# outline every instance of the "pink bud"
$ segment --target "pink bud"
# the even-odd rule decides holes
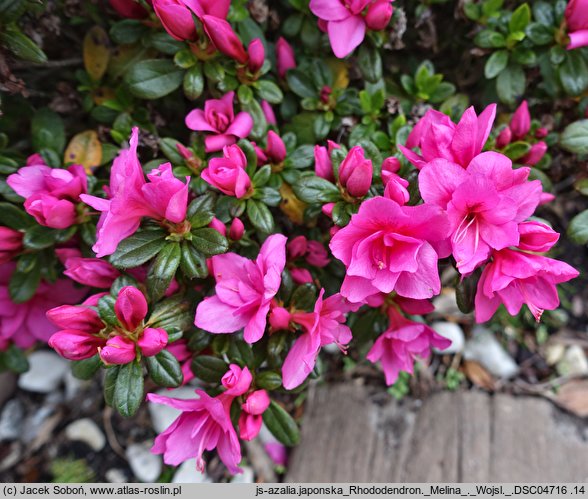
[[[225,394],[232,396],[238,396],[242,395],[248,391],[251,385],[252,379],[251,373],[247,367],[241,368],[235,364],[231,364],[228,371],[223,376],[221,380],[222,385],[227,389]]]
[[[385,29],[391,19],[393,12],[393,7],[390,2],[394,0],[377,0],[369,6],[365,18],[366,26],[371,30],[377,31]]]
[[[327,217],[332,218],[333,211],[335,204],[336,203],[330,202],[332,203],[328,203],[322,206],[321,210]]]
[[[531,118],[528,107],[528,104],[526,100],[524,100],[517,109],[513,115],[511,119],[510,126],[514,140],[519,140],[526,136],[529,133],[531,125]]]
[[[272,107],[267,101],[263,100],[262,102],[261,100],[261,107],[265,117],[269,125],[273,125],[276,126],[277,124],[277,120],[274,112]]]
[[[122,326],[128,331],[135,331],[144,319],[148,310],[147,302],[143,293],[136,288],[131,286],[126,286],[121,289],[115,303],[115,313]]]
[[[233,30],[231,26],[226,20],[208,15],[203,15],[202,21],[207,34],[219,52],[224,54],[242,64],[248,63],[248,55],[243,46],[240,40]]]
[[[570,50],[577,48],[588,46],[588,29],[585,29],[569,33],[568,33],[570,41],[566,48]]]
[[[197,33],[191,12],[184,3],[178,0],[153,0],[153,6],[155,13],[160,20],[163,26],[170,36],[179,41],[195,41],[198,37]]]
[[[120,276],[120,272],[113,267],[110,263],[105,260],[94,258],[85,258],[71,257],[66,259],[64,264],[66,269],[63,273],[73,280],[81,284],[97,288],[110,288],[115,279]]]
[[[218,232],[223,236],[226,236],[226,227],[224,223],[215,217],[214,217],[211,222],[210,221],[209,227],[214,229]]]
[[[314,148],[315,170],[315,174],[319,177],[323,178],[332,182],[334,181],[334,177],[332,163],[330,155],[326,147],[317,145]]]
[[[511,143],[512,139],[512,132],[509,126],[506,126],[499,134],[497,137],[496,142],[496,146],[500,149],[504,148],[505,147]]]
[[[55,333],[51,336],[48,342],[49,346],[55,350],[59,355],[69,360],[81,360],[89,358],[95,355],[98,351],[98,347],[104,345],[105,340],[82,331],[74,330],[63,330]]]
[[[265,59],[265,49],[261,39],[257,38],[249,42],[248,49],[248,53],[249,59],[248,66],[250,73],[257,73],[262,67],[264,63]]]
[[[37,165],[48,166],[45,162],[45,161],[41,154],[37,153],[36,153],[27,157],[26,164],[26,166],[32,166]]]
[[[527,221],[519,224],[518,228],[520,236],[520,241],[518,248],[523,250],[537,252],[545,252],[551,249],[559,239],[559,234],[545,224],[535,221]]]
[[[541,127],[537,129],[535,133],[535,137],[538,139],[542,139],[546,137],[549,133],[547,129],[543,127]]]
[[[329,229],[329,234],[331,238],[341,229],[341,227],[334,225]]]
[[[158,354],[163,349],[164,349],[168,342],[168,334],[163,328],[146,328],[140,338],[138,339],[137,344],[141,350],[142,354],[147,357],[149,357]]]
[[[278,73],[281,78],[284,78],[288,70],[296,68],[296,63],[295,58],[294,51],[290,44],[281,36],[276,43],[276,51],[277,67]]]
[[[287,247],[288,255],[290,259],[294,259],[302,256],[306,254],[308,247],[307,240],[305,236],[301,235],[296,237],[287,243]]]
[[[268,164],[269,160],[267,156],[265,151],[255,143],[252,143],[253,146],[257,157],[258,165],[258,166],[262,166]]]
[[[24,206],[26,211],[35,218],[40,225],[57,229],[64,229],[72,226],[75,222],[77,216],[75,206],[71,201],[64,199],[59,199],[49,194],[39,193],[31,196],[25,201]]]
[[[325,248],[320,242],[312,240],[308,240],[308,249],[306,257],[308,264],[313,266],[322,268],[328,265],[330,261],[327,250]]]
[[[97,333],[104,328],[104,324],[96,311],[88,306],[79,306],[63,305],[51,309],[46,312],[46,317],[59,328],[70,330],[76,330],[87,333]]]
[[[238,424],[239,426],[239,435],[242,440],[249,441],[256,437],[259,433],[261,429],[262,423],[262,417],[258,415],[252,415],[245,412],[242,412],[239,418]]]
[[[553,201],[554,201],[555,197],[554,195],[550,193],[542,192],[540,198],[539,204],[542,205],[549,203]]]
[[[287,462],[287,450],[285,446],[278,442],[270,442],[265,444],[266,451],[275,464],[282,466],[286,466]]]
[[[110,4],[117,13],[122,17],[133,19],[142,19],[148,17],[148,13],[137,1],[133,0],[109,0]]]
[[[242,410],[250,414],[255,415],[262,415],[269,406],[271,401],[268,394],[266,390],[257,390],[248,395],[245,402],[242,406]]]
[[[180,155],[185,159],[190,159],[194,156],[193,152],[182,144],[177,142],[176,147]]]
[[[6,227],[0,226],[0,264],[8,262],[22,250],[23,233]]]
[[[541,141],[532,145],[532,146],[528,154],[522,158],[519,162],[526,165],[534,166],[540,162],[545,155],[547,151],[548,147],[546,143]]]
[[[105,292],[100,292],[102,293],[98,293],[91,295],[87,298],[81,304],[82,306],[93,307],[97,307],[98,305],[99,300],[105,296],[109,295],[111,293]]]
[[[210,160],[208,166],[201,173],[201,177],[208,183],[222,192],[227,195],[236,197],[240,199],[248,192],[251,186],[251,181],[245,169],[247,166],[247,160],[242,150],[236,145],[232,145],[223,147],[223,157],[219,158],[217,157]]]
[[[391,173],[396,173],[400,170],[401,166],[400,160],[397,157],[394,156],[385,158],[382,164],[381,171],[382,180],[386,183],[386,177]]]
[[[346,188],[350,195],[357,197],[363,197],[368,192],[372,182],[373,169],[371,160],[365,158],[363,149],[359,146],[356,146],[351,149],[346,157],[341,164],[339,170],[339,180],[341,185]]]
[[[293,281],[297,284],[302,285],[300,284],[312,283],[313,279],[310,271],[304,268],[293,268],[290,270]]]
[[[266,151],[267,155],[273,164],[279,164],[283,162],[286,157],[286,148],[284,143],[280,136],[271,130],[267,134],[267,144]]]
[[[231,223],[229,231],[229,238],[234,241],[238,241],[243,237],[244,231],[244,225],[242,221],[238,218],[234,218]]]
[[[385,183],[384,197],[396,201],[399,205],[403,206],[409,201],[410,197],[409,193],[407,189],[409,182],[396,174],[392,173],[387,179]]]
[[[135,343],[129,339],[121,336],[116,336],[107,340],[106,345],[100,349],[100,357],[107,365],[120,365],[127,364],[135,360],[136,356]]]
[[[288,330],[289,326],[291,315],[288,310],[282,307],[275,306],[271,309],[269,317],[269,322],[271,327],[274,331],[283,330]]]

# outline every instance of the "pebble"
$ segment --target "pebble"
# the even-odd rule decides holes
[[[158,434],[164,431],[177,417],[181,412],[181,411],[163,404],[149,403],[148,407],[154,430]],[[194,391],[194,388],[188,387],[180,387],[172,390],[160,390],[155,393],[158,395],[169,397],[183,399],[196,399],[198,398]]]
[[[566,350],[564,345],[560,343],[555,343],[548,346],[545,351],[545,359],[548,365],[552,366],[558,363],[562,359],[564,355]]]
[[[242,466],[243,473],[235,475],[231,480],[231,483],[235,484],[238,483],[254,483],[254,472],[252,468],[248,466]]]
[[[451,322],[435,322],[431,324],[431,328],[437,332],[440,335],[450,340],[452,344],[444,350],[434,349],[435,353],[450,354],[454,354],[463,351],[465,343],[465,339],[464,334],[460,326]]]
[[[113,468],[106,471],[105,474],[106,481],[110,483],[128,483],[128,477],[124,471],[116,468]]]
[[[513,377],[518,373],[519,369],[516,363],[508,353],[504,349],[492,332],[480,326],[476,326],[473,331],[473,337],[465,343],[464,358],[467,360],[472,360],[477,362],[487,369],[490,373],[499,378],[509,378]]]
[[[81,441],[85,443],[93,450],[97,452],[103,449],[107,443],[103,433],[95,422],[87,417],[73,422],[66,427],[65,434],[68,439],[74,441]]]
[[[196,465],[196,459],[194,458],[189,460],[182,463],[178,468],[172,480],[172,483],[207,483],[212,481],[206,474],[201,472],[197,470]]]
[[[41,393],[50,393],[57,389],[61,383],[69,368],[69,362],[62,358],[54,352],[48,351],[35,351],[28,357],[30,369],[19,377],[18,385],[21,389],[32,392]]]
[[[162,471],[162,461],[161,456],[153,454],[149,451],[153,443],[147,442],[140,444],[131,444],[126,451],[126,456],[130,466],[136,478],[141,481],[147,483],[153,483],[158,479]]]
[[[583,349],[578,345],[572,345],[566,349],[562,359],[558,363],[556,367],[560,375],[567,376],[580,376],[588,373],[588,361]]]
[[[442,293],[433,299],[432,303],[435,308],[434,313],[446,316],[463,317],[466,315],[462,313],[457,305],[455,290],[453,289],[445,288]]]
[[[24,408],[21,402],[17,399],[12,399],[6,403],[0,417],[0,441],[16,440],[20,437],[22,430],[24,415]]]

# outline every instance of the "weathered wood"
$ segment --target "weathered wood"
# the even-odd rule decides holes
[[[490,394],[474,391],[453,393],[445,392],[435,394],[421,402],[408,400],[398,403],[379,393],[375,394],[363,386],[347,384],[315,387],[311,389],[302,427],[301,443],[293,452],[287,477],[290,482],[560,482],[583,482],[588,480],[588,422],[565,413],[544,399]]]

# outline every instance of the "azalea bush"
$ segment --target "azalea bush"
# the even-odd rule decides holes
[[[182,413],[156,440],[152,450],[173,466],[195,457],[202,470],[208,451],[216,451],[230,473],[240,472],[241,442],[255,438],[264,423],[282,445],[295,446],[300,436],[291,401],[300,400],[309,382],[341,366],[341,357],[376,366],[389,386],[452,343],[426,324],[433,300],[442,290],[440,274],[454,276],[458,306],[480,324],[492,320],[497,311],[515,316],[529,310],[536,321],[560,305],[557,286],[579,275],[573,266],[548,256],[560,236],[540,215],[542,206],[555,201],[550,173],[553,154],[588,156],[588,48],[588,3],[584,0],[509,1],[263,0],[114,0],[42,7],[28,0],[0,1],[0,72],[4,76],[0,144],[0,365],[19,373],[27,369],[26,350],[45,344],[71,362],[74,375],[103,384],[105,402],[125,417],[132,417],[143,403],[167,404]],[[32,24],[50,20],[59,28],[50,35],[80,42],[41,46]],[[570,224],[570,235],[580,243],[588,242],[588,212],[583,212]],[[189,383],[197,386],[192,400],[174,399],[157,390]]]

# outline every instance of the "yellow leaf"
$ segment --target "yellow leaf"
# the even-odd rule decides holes
[[[76,135],[72,138],[67,147],[64,154],[64,163],[68,164],[73,163],[83,165],[88,174],[92,173],[91,169],[100,165],[102,161],[102,145],[99,140],[97,133],[93,130],[87,130]]]
[[[85,69],[94,81],[100,80],[106,71],[110,57],[109,40],[108,36],[105,30],[98,26],[93,26],[88,32],[84,38],[83,47],[83,56]]]
[[[344,89],[348,87],[349,83],[349,77],[347,65],[346,66],[345,62],[338,59],[328,59],[326,62],[329,67],[332,71],[335,77],[333,85],[333,89],[337,89],[339,88]]]
[[[105,87],[101,87],[93,91],[92,94],[93,100],[96,105],[101,105],[108,100],[115,99],[116,95],[114,91],[110,88]]]
[[[282,199],[280,206],[281,211],[293,222],[297,224],[303,224],[304,218],[304,212],[307,205],[297,198],[290,186],[284,182],[280,188],[280,192]]]

